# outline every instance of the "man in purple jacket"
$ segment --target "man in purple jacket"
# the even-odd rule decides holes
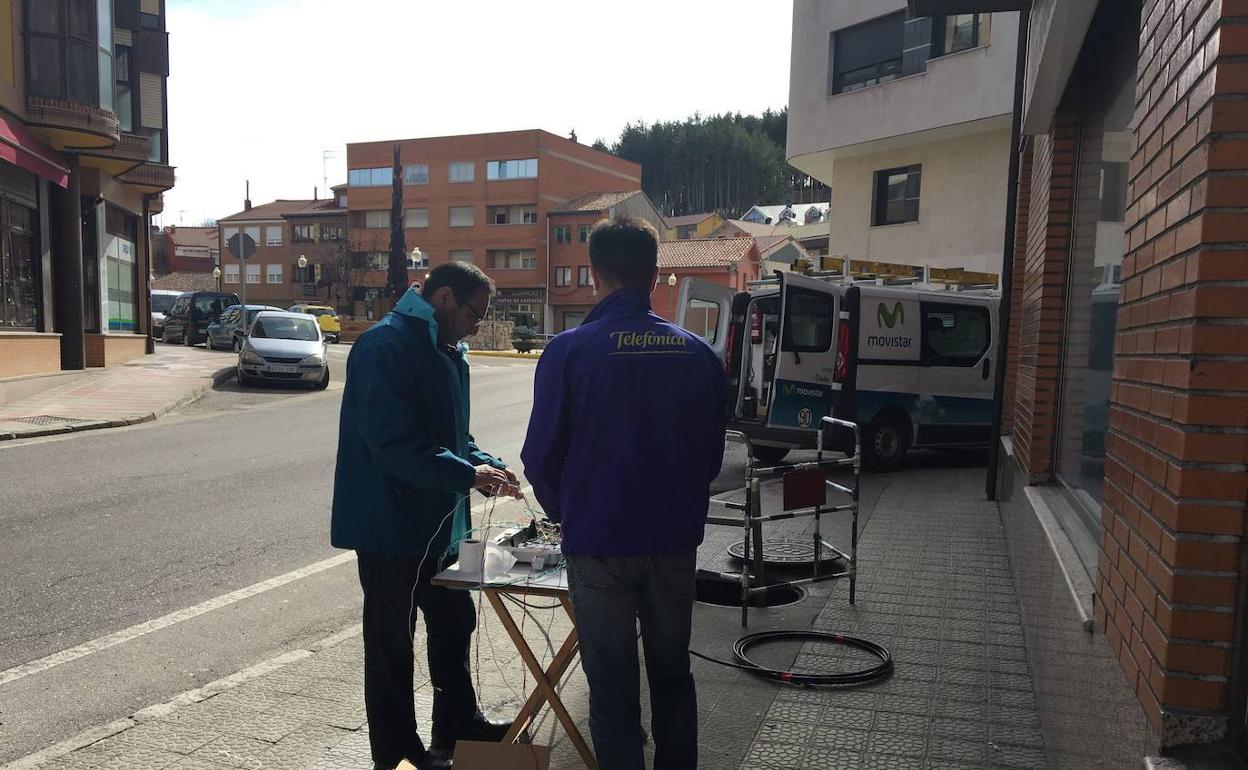
[[[590,727],[601,770],[642,770],[643,762],[636,626],[639,620],[650,690],[656,770],[697,767],[696,694],[688,657],[697,545],[702,543],[711,482],[720,470],[724,446],[724,375],[718,358],[700,338],[652,313],[649,299],[657,277],[657,234],[647,222],[620,218],[596,225],[588,245],[594,283],[603,297],[581,326],[554,338],[537,365],[532,416],[521,456],[535,495],[550,518],[563,524],[563,543],[583,665],[590,687]]]

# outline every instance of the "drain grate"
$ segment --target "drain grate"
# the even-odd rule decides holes
[[[8,418],[4,421],[15,422],[39,426],[50,426],[60,424],[78,424],[91,422],[91,420],[85,419],[64,417],[48,415],[37,415],[35,416]]]
[[[777,538],[777,539],[763,539],[763,561],[768,564],[781,565],[812,564],[815,559],[815,550],[813,540],[807,539]],[[729,546],[727,550],[730,555],[739,560],[745,560],[745,544],[738,541]],[[821,553],[823,562],[830,562],[839,557],[826,544]]]

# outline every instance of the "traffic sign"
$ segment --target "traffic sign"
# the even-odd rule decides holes
[[[419,280],[412,280],[409,284],[409,288],[419,291],[422,289],[422,282]]]
[[[229,237],[226,242],[229,253],[237,259],[245,260],[255,255],[256,248],[256,240],[244,232],[240,231]]]

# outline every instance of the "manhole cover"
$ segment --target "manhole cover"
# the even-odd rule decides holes
[[[91,422],[92,420],[45,415],[37,415],[35,416],[10,418],[6,418],[6,421],[41,426],[47,426],[59,424],[75,424]]]
[[[786,565],[801,564],[811,564],[815,559],[815,550],[813,540],[784,538],[763,540],[763,562],[770,564]],[[743,542],[734,542],[727,550],[730,555],[739,560],[745,560],[745,546]],[[827,562],[835,560],[838,555],[825,546],[822,550],[822,561]]]

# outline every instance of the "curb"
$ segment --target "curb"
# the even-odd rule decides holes
[[[88,729],[39,751],[13,761],[3,766],[3,770],[29,770],[116,735],[146,722],[164,717],[182,707],[203,701],[297,661],[305,659],[362,633],[362,625],[356,623],[308,645],[269,659],[195,689],[184,692],[162,703],[152,705],[139,710],[127,717]]]
[[[541,353],[535,354],[537,355],[513,352],[491,351],[479,351],[469,350],[468,354],[473,356],[503,358],[510,358],[523,360],[536,361],[540,358]]]
[[[235,376],[236,370],[234,365],[218,370],[210,375],[211,384],[200,386],[173,402],[162,407],[156,411],[144,413],[134,417],[119,418],[110,420],[99,420],[73,425],[60,426],[20,433],[0,433],[0,442],[19,439],[36,438],[110,428],[125,427],[153,421],[164,415],[188,405],[203,397],[210,390]]]

